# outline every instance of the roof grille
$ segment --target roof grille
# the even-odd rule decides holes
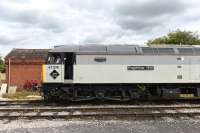
[[[175,52],[173,48],[157,48],[158,54],[162,55],[169,54],[175,54]]]
[[[115,54],[113,53],[122,54],[138,54],[139,52],[138,50],[137,52],[137,47],[135,46],[127,46],[125,47],[121,45],[114,45],[112,46],[113,45],[107,47],[107,52],[110,53]]]
[[[146,55],[144,54],[150,55],[154,55],[154,51],[153,51],[152,47],[142,47],[143,54]]]
[[[179,52],[179,54],[188,55],[193,55],[194,53],[193,48],[177,48]]]
[[[200,55],[200,48],[195,48],[193,49],[196,55]]]
[[[80,46],[79,48],[79,52],[106,52],[106,48],[107,50],[106,46],[101,45],[103,46],[99,45],[96,45],[92,46]]]

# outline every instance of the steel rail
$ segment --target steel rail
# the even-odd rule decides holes
[[[138,106],[120,106],[122,105],[116,106],[97,106],[69,106],[45,105],[13,105],[9,106],[0,106],[0,112],[5,111],[6,111],[10,112],[15,110],[18,111],[24,111],[24,110],[28,111],[35,110],[46,111],[50,110],[54,111],[58,110],[63,111],[72,110],[106,110],[104,109],[111,110],[123,110],[121,109],[128,110],[143,110],[160,109],[165,110],[174,108],[175,109],[199,109],[200,111],[200,105],[192,106]]]
[[[12,111],[16,110],[16,111],[33,110],[48,110],[53,111],[60,110],[64,111],[71,110],[105,110],[110,109],[117,110],[124,109],[131,110],[141,109],[145,110],[150,109],[199,109],[200,111],[200,105],[175,105],[171,106],[165,105],[167,106],[161,105],[163,106],[157,105],[139,106],[134,106],[116,105],[109,105],[101,106],[103,105],[98,106],[94,105],[96,106],[91,105],[89,106],[71,106],[48,106],[48,105],[46,106],[39,107],[35,106],[26,106],[14,107],[10,106],[6,107],[0,107],[0,111]]]
[[[126,117],[131,118],[144,117],[154,117],[152,118],[159,117],[175,117],[190,116],[188,117],[195,116],[200,116],[200,112],[185,112],[179,113],[181,112],[175,113],[148,113],[150,112],[144,113],[133,113],[124,112],[116,113],[112,113],[104,112],[106,113],[100,112],[102,113],[90,113],[72,114],[54,114],[56,113],[48,114],[40,114],[32,115],[34,114],[28,115],[24,114],[6,115],[0,115],[0,118],[5,118],[9,119],[16,118],[78,118],[95,117],[101,117],[99,118],[106,117]]]
[[[148,106],[150,107],[131,107],[133,108],[127,107],[128,108],[122,107],[116,107],[118,108],[112,107],[101,107],[91,108],[87,107],[75,108],[65,108],[67,107],[61,108],[4,108],[0,109],[0,118],[6,118],[10,119],[15,118],[70,118],[97,117],[105,117],[109,116],[116,117],[145,117],[164,117],[169,116],[167,117],[187,116],[200,116],[200,107],[191,107],[193,106],[179,107],[152,107]],[[190,109],[194,109],[195,110],[190,110]]]
[[[187,105],[183,104],[173,105],[75,105],[61,106],[53,105],[36,104],[24,105],[19,104],[19,106],[7,105],[9,106],[0,106],[0,111],[12,109],[15,110],[15,109],[24,110],[39,109],[41,110],[46,109],[50,109],[54,110],[58,109],[69,110],[76,110],[80,109],[84,110],[107,109],[170,109],[174,108],[179,109],[189,109],[193,108],[200,109],[200,105]],[[39,106],[40,105],[42,106]]]

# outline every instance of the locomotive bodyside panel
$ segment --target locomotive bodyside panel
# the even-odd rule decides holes
[[[118,84],[123,83],[188,83],[192,83],[199,82],[199,80],[193,80],[189,79],[189,73],[190,67],[189,65],[185,65],[184,64],[182,73],[179,73],[179,70],[177,70],[177,65],[153,65],[154,69],[155,70],[127,70],[128,66],[137,68],[137,69],[141,67],[151,67],[153,66],[145,65],[141,66],[135,65],[100,65],[102,66],[96,65],[76,65],[75,67],[74,65],[75,76],[74,83],[114,83]],[[177,77],[180,76],[181,74],[181,77]]]
[[[199,72],[200,65],[196,62],[193,61],[193,64],[191,64],[191,59],[200,60],[200,56],[147,56],[141,55],[143,56],[129,55],[77,55],[77,63],[74,67],[74,83],[198,83],[200,80]],[[95,61],[95,58],[104,58],[106,59],[102,62]],[[192,73],[195,69],[196,73]]]

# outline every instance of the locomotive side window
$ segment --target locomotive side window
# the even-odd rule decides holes
[[[47,60],[47,64],[61,64],[62,63],[61,59],[61,55],[59,54],[49,54]]]

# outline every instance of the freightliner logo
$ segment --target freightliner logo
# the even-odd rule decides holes
[[[50,76],[54,79],[56,79],[59,75],[59,73],[55,70],[53,70],[50,74]]]

